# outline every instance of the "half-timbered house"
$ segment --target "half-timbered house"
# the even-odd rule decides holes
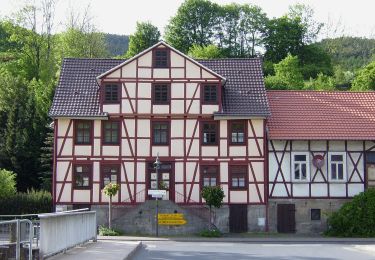
[[[327,214],[340,208],[342,204],[368,187],[375,187],[375,105],[375,92],[343,92],[293,91],[267,91],[271,112],[271,116],[268,121],[269,184],[269,218],[270,230],[282,232],[321,232],[327,228]]]
[[[222,226],[228,230],[231,222],[231,229],[240,231],[253,230],[264,230],[267,199],[267,143],[265,139],[266,117],[270,114],[263,79],[260,59],[237,59],[193,60],[164,42],[160,42],[129,60],[111,59],[64,59],[60,77],[50,114],[54,120],[55,136],[53,185],[53,198],[55,205],[61,208],[72,208],[88,206],[98,211],[106,212],[107,198],[100,192],[106,183],[113,182],[120,184],[121,190],[113,200],[117,209],[134,207],[148,200],[148,190],[158,188],[156,181],[157,177],[153,164],[157,155],[162,163],[158,178],[167,190],[167,195],[163,198],[181,206],[202,206],[204,202],[200,194],[201,187],[220,185],[225,192],[224,207],[221,211]]]

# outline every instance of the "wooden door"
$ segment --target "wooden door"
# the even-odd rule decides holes
[[[277,207],[277,231],[280,233],[293,233],[296,231],[295,228],[295,204],[278,204]]]
[[[170,163],[163,163],[158,171],[158,176],[157,175],[152,163],[149,163],[148,185],[147,186],[148,189],[165,189],[166,191],[166,196],[163,196],[162,200],[170,200],[174,201],[174,182],[173,165]],[[156,182],[157,177],[158,177],[159,184],[158,188],[157,181]],[[152,199],[150,195],[148,199]]]
[[[247,205],[245,204],[231,204],[229,207],[229,226],[230,232],[237,233],[246,232],[248,231],[247,212]]]

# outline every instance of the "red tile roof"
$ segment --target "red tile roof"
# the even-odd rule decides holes
[[[269,134],[270,139],[309,140],[307,139],[336,140],[375,140],[375,92],[344,92],[338,91],[334,92],[312,91],[267,91],[271,112],[268,124]]]

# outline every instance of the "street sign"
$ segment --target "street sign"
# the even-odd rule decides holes
[[[166,220],[164,219],[175,220],[179,220],[184,219],[184,215],[181,213],[175,213],[171,214],[159,213],[158,215],[158,219],[162,219]]]
[[[166,190],[148,190],[148,195],[150,195],[154,198],[163,198],[161,197],[166,196]]]
[[[167,214],[165,213],[161,213],[159,214],[158,215],[158,224],[163,225],[184,225],[188,222],[184,219],[184,214],[180,213]]]

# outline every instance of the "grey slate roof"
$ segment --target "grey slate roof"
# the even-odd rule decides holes
[[[96,81],[97,76],[118,65],[126,60],[120,59],[87,59],[67,58],[63,60],[59,82],[55,92],[53,103],[49,115],[52,117],[83,117],[106,116],[100,113],[99,92],[99,87]],[[227,79],[224,91],[223,104],[223,110],[216,115],[257,116],[268,116],[270,112],[263,80],[263,74],[260,60],[256,58],[252,59],[227,59],[205,60],[197,60],[198,62],[221,75]]]

